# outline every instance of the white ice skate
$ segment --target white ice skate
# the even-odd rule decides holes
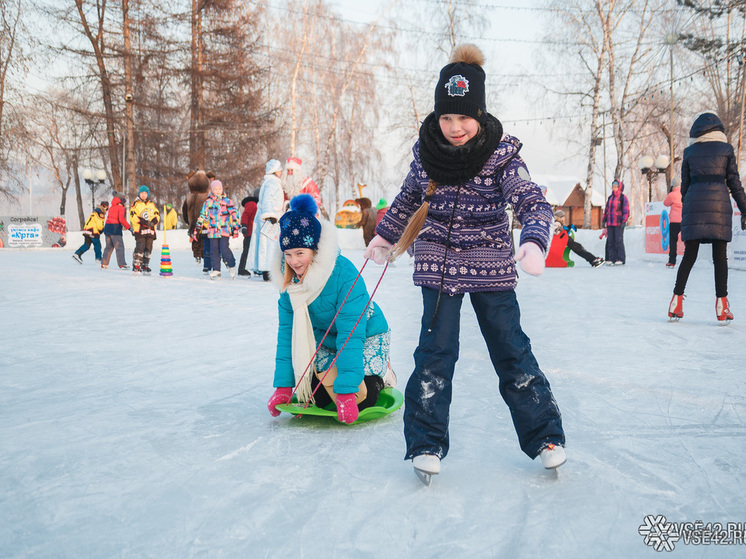
[[[431,486],[432,476],[440,473],[441,466],[439,457],[431,454],[424,454],[413,457],[412,461],[415,472],[422,482],[427,486]]]
[[[548,446],[543,449],[540,453],[541,462],[546,469],[555,469],[562,465],[566,462],[566,454],[562,446],[560,445],[550,443]]]

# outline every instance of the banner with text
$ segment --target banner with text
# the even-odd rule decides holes
[[[67,230],[65,219],[61,217],[51,216],[0,216],[0,248],[28,248],[65,247]]]

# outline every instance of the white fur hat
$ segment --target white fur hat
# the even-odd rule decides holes
[[[282,170],[282,166],[279,160],[272,159],[267,162],[265,169],[265,174],[271,174]]]

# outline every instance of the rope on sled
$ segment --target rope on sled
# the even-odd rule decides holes
[[[327,330],[319,343],[306,368],[295,386],[291,395],[291,402],[297,391],[305,376],[308,372],[313,362],[325,339],[330,331],[343,307],[367,264],[368,260],[366,260],[361,268],[341,304],[337,312],[333,318]],[[306,404],[305,409],[312,399],[315,394],[315,390]]]
[[[319,380],[319,382],[313,391],[309,400],[304,404],[303,409],[307,409],[320,386],[321,387],[326,376],[334,366],[339,356],[343,350],[362,318],[366,313],[377,290],[384,276],[389,264],[388,260],[373,290],[363,311],[356,322],[347,338],[337,352],[332,362]],[[366,259],[350,289],[344,299],[317,348],[301,378],[307,373],[326,336],[329,332],[339,313],[343,307],[357,280],[360,276],[369,259]],[[302,417],[301,413],[294,417]],[[297,385],[293,393],[294,395]]]

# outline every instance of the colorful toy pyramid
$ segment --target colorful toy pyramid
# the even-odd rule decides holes
[[[163,244],[162,247],[160,265],[160,276],[172,276],[173,272],[171,264],[170,250],[168,244]]]

